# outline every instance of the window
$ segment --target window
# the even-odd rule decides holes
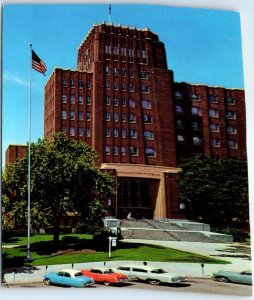
[[[184,128],[184,121],[179,119],[177,119],[176,122],[176,127],[179,128]]]
[[[79,88],[83,88],[83,81],[81,80],[78,81],[78,86]]]
[[[62,86],[66,87],[67,86],[67,82],[66,78],[62,78]]]
[[[110,121],[110,112],[106,112],[105,115],[105,117],[106,121]]]
[[[234,105],[235,103],[235,99],[231,97],[227,97],[226,100],[226,104],[230,105]]]
[[[237,142],[233,140],[229,140],[228,143],[229,148],[232,149],[237,149],[238,147],[238,143]]]
[[[118,69],[116,68],[114,68],[114,73],[113,71],[114,76],[118,76]]]
[[[113,150],[114,148],[114,155],[118,155],[118,146],[114,146]]]
[[[228,134],[236,134],[237,132],[237,130],[235,126],[231,125],[229,125],[228,127],[227,125],[227,130]]]
[[[146,156],[153,157],[157,156],[156,155],[156,151],[152,148],[146,148],[145,151]]]
[[[193,101],[197,101],[201,99],[200,98],[199,95],[195,93],[191,93],[191,98]]]
[[[148,100],[142,100],[142,108],[145,109],[151,109],[151,102]]]
[[[108,66],[106,66],[105,71],[106,75],[110,75],[110,67]]]
[[[114,137],[118,137],[118,129],[116,128],[114,128]]]
[[[87,127],[86,130],[86,137],[90,137],[91,135],[91,131],[89,127]]]
[[[79,104],[83,104],[83,97],[81,96],[78,97],[78,102]]]
[[[213,132],[219,132],[219,126],[216,124],[210,124],[210,130]]]
[[[201,129],[201,125],[200,121],[193,121],[192,124],[192,128],[195,130],[200,130]]]
[[[87,105],[91,105],[91,98],[92,97],[88,96],[86,98],[86,103]]]
[[[203,145],[202,144],[202,138],[197,136],[193,136],[193,144],[199,146]]]
[[[216,95],[209,95],[208,98],[209,102],[216,103],[218,102],[217,97]]]
[[[123,69],[122,67],[121,74],[124,78],[126,75],[126,69],[124,68]]]
[[[185,137],[182,135],[177,135],[177,141],[181,143],[181,142],[185,142]]]
[[[209,116],[212,117],[218,118],[218,111],[214,109],[209,109]]]
[[[154,138],[154,133],[151,131],[146,130],[145,129],[144,134],[145,139],[149,140],[153,140]]]
[[[121,121],[124,122],[126,121],[126,115],[127,114],[123,113],[121,115]]]
[[[131,70],[130,68],[129,72],[129,76],[130,78],[134,78],[134,70]]]
[[[134,114],[130,114],[129,117],[129,122],[131,123],[135,123],[136,121],[136,116]]]
[[[125,91],[126,89],[126,83],[122,83],[121,87],[122,85],[122,90]]]
[[[143,115],[143,122],[146,123],[151,123],[152,121],[152,116],[150,115]]]
[[[69,134],[70,132],[70,136],[75,136],[75,131],[74,127],[70,127]]]
[[[137,138],[137,131],[134,129],[130,129],[130,138],[134,139]]]
[[[70,95],[70,102],[71,104],[75,104],[75,96],[74,95]]]
[[[133,156],[137,156],[138,155],[138,151],[137,147],[130,147],[130,155]]]
[[[122,106],[126,106],[126,99],[123,95],[122,100]]]
[[[118,90],[118,83],[114,82],[114,90]]]
[[[70,79],[70,86],[73,87],[75,86],[74,81],[74,79]]]
[[[114,122],[117,122],[118,120],[118,113],[116,112],[114,112]]]
[[[129,84],[129,90],[130,92],[134,92],[134,84]]]
[[[70,119],[73,120],[75,119],[75,114],[74,110],[70,110]]]
[[[130,271],[130,267],[118,267],[117,270],[119,270]]]
[[[62,125],[61,130],[63,132],[67,131],[66,130],[66,126],[64,125]]]
[[[182,92],[178,91],[175,91],[174,94],[175,97],[178,98],[182,98]]]
[[[126,129],[122,128],[121,135],[122,138],[126,138]]]
[[[118,97],[114,97],[114,106],[118,106]]]
[[[149,91],[149,89],[147,85],[141,85],[141,92],[144,93],[148,93]]]
[[[148,79],[148,72],[146,71],[140,71],[140,75],[141,79]]]
[[[236,119],[236,112],[232,111],[227,111],[226,114],[226,118],[229,119]]]
[[[105,101],[106,105],[110,105],[110,96],[107,95]]]
[[[129,99],[129,107],[134,108],[135,106],[135,100],[131,99]]]
[[[67,96],[66,95],[62,95],[61,100],[62,98],[62,103],[66,103],[67,101]]]
[[[220,145],[220,141],[218,139],[214,138],[212,139],[211,140],[211,146],[214,147],[219,147]]]
[[[80,127],[78,129],[78,136],[83,136],[83,129],[84,128]]]
[[[105,147],[105,153],[106,155],[110,155],[110,147],[111,146],[107,145]]]
[[[106,127],[105,132],[106,137],[110,137],[110,128]]]
[[[106,89],[110,89],[110,83],[107,81],[106,80],[105,85]]]
[[[126,150],[125,146],[122,146],[121,149],[121,153],[122,155],[126,155]]]
[[[66,110],[62,110],[61,113],[61,117],[62,119],[66,119],[67,115],[67,114]]]
[[[87,89],[90,89],[91,87],[91,82],[89,81],[87,81],[86,84]]]
[[[90,121],[91,117],[91,113],[90,112],[86,112],[86,121]]]
[[[176,105],[175,108],[176,112],[179,113],[183,113],[184,111],[183,107],[179,105]]]
[[[78,118],[79,120],[83,120],[83,113],[84,112],[80,111],[78,113]]]
[[[191,109],[192,115],[199,115],[197,116],[201,115],[201,111],[200,108],[196,107],[192,107]]]

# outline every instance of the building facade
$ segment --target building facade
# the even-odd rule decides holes
[[[125,218],[130,211],[147,218],[162,219],[183,217],[177,201],[177,181],[180,170],[177,166],[181,159],[193,153],[202,153],[208,157],[233,158],[246,159],[246,140],[244,91],[174,82],[173,71],[168,69],[164,44],[159,39],[157,35],[146,28],[141,30],[134,28],[113,25],[104,23],[93,27],[79,47],[76,70],[56,68],[45,85],[44,137],[51,140],[56,132],[65,131],[68,137],[89,143],[98,153],[100,168],[111,172],[116,177],[116,199],[109,199],[109,212],[119,218]]]

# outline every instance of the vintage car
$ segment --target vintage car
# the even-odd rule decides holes
[[[80,271],[73,269],[64,269],[57,272],[51,272],[46,275],[45,274],[43,280],[47,286],[48,285],[52,284],[53,285],[58,285],[74,287],[83,287],[90,286],[94,284],[94,280],[93,279],[83,275]]]
[[[252,272],[249,270],[248,270],[240,272],[227,271],[221,270],[213,274],[213,279],[222,282],[229,282],[236,283],[247,284],[252,285]]]
[[[96,267],[89,269],[85,269],[81,270],[81,272],[82,274],[91,278],[93,278],[96,283],[102,283],[105,285],[122,283],[128,280],[128,276],[124,274],[118,273],[113,272],[113,270],[106,267]]]
[[[118,267],[113,271],[119,272],[125,274],[132,280],[145,281],[153,285],[158,285],[161,283],[174,283],[185,282],[187,278],[183,275],[178,275],[170,273],[167,271],[161,268],[151,266],[133,265],[123,265]]]

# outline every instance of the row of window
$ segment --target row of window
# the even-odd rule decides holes
[[[62,85],[63,87],[67,87],[68,83],[68,80],[66,78],[62,78]],[[70,86],[71,87],[75,88],[73,87],[75,87],[75,82],[74,78],[72,78],[69,80]],[[82,80],[78,80],[78,86],[79,88],[83,88],[84,86],[84,84]],[[85,83],[87,89],[91,89],[91,83],[90,81],[86,81],[86,85]]]
[[[69,118],[70,120],[74,120],[75,118],[75,112],[74,110],[70,110],[69,113]],[[83,120],[84,118],[84,113],[82,111],[78,111],[78,120]],[[67,119],[67,112],[66,110],[62,110],[61,113],[61,118],[63,119]],[[86,121],[90,121],[91,119],[91,112],[86,112]]]
[[[140,78],[143,79],[148,79],[148,75],[149,75],[148,71],[140,71]],[[120,73],[118,68],[114,67],[113,70],[113,74],[115,77],[119,76],[119,72]],[[105,71],[106,75],[111,75],[111,67],[107,66],[106,65]],[[121,75],[122,77],[126,77],[127,73],[126,68],[122,68],[121,71]],[[134,70],[130,69],[128,72],[128,74],[130,78],[134,78]]]
[[[108,44],[106,46],[105,44],[105,49],[106,59],[110,59],[113,54],[113,60],[118,60],[119,58],[120,57],[122,61],[126,61],[127,53],[130,62],[133,62],[134,54],[138,61],[138,62],[142,63],[146,63],[147,61],[147,54],[145,50],[141,50],[141,52],[138,48],[135,54],[133,48],[129,48],[121,47],[119,50],[119,47],[115,45],[116,46],[112,46]],[[120,49],[120,54],[119,52]]]
[[[146,123],[152,123],[152,116],[150,115],[144,114],[143,117],[143,122]],[[128,121],[131,123],[135,123],[136,121],[136,115],[131,113],[128,117]],[[114,112],[113,115],[113,120],[114,122],[118,122],[119,120],[119,114],[116,112]],[[110,121],[111,119],[111,113],[107,111],[105,114],[105,119],[106,121]],[[121,113],[121,121],[124,122],[125,122],[127,118],[126,117],[126,113]]]
[[[141,101],[142,107],[144,109],[150,109],[152,108],[150,100],[145,99]],[[129,107],[134,108],[135,108],[136,104],[135,100],[131,99],[128,100]],[[105,99],[105,104],[110,106],[111,102],[110,96],[107,95]],[[119,105],[119,101],[118,97],[115,97],[114,96],[113,101],[114,106],[118,106]],[[126,106],[126,97],[123,96],[121,99],[121,104],[122,106]]]
[[[75,127],[70,127],[69,130],[69,135],[73,137],[75,136]],[[88,126],[86,129],[86,134],[85,132],[86,137],[91,137],[91,130]],[[84,132],[83,134],[83,127],[78,127],[78,136],[83,136]],[[66,131],[66,126],[64,125],[63,124],[61,129],[63,133],[64,132]]]
[[[203,144],[203,140],[202,138],[197,136],[193,136],[193,144],[197,146],[202,146]],[[238,147],[238,143],[236,141],[232,140],[228,140],[228,147],[231,149],[237,149]],[[220,140],[215,138],[212,138],[211,141],[211,146],[214,147],[220,147]],[[185,136],[181,135],[177,135],[177,141],[180,143],[185,143]]]
[[[146,130],[143,133],[145,139],[148,140],[154,140],[154,132]],[[136,129],[130,129],[129,132],[129,137],[133,139],[136,139],[138,134]],[[105,130],[105,135],[106,137],[110,137],[111,135],[111,130],[108,126]],[[120,130],[118,128],[114,128],[113,131],[113,135],[114,137],[118,137],[119,136],[119,132]],[[124,128],[121,129],[121,136],[122,138],[126,138],[127,132],[128,131]]]
[[[227,128],[227,132],[230,134],[236,134],[237,132],[237,127],[233,125],[228,125]],[[201,122],[199,121],[193,121],[192,124],[192,128],[197,130],[201,130],[202,128]],[[220,128],[218,124],[216,124],[212,123],[211,125],[210,123],[210,130],[213,132],[219,132]],[[184,120],[177,119],[176,122],[177,129],[178,128],[185,128],[185,124]]]
[[[71,94],[69,100],[71,104],[75,104],[76,100],[75,95]],[[65,94],[64,93],[61,97],[62,103],[67,103],[68,99],[67,95]],[[86,103],[87,105],[91,105],[91,96],[86,96]],[[78,102],[79,104],[83,104],[83,96],[79,95],[78,98]]]
[[[147,85],[141,84],[140,87],[140,91],[143,93],[149,93],[149,87]],[[129,92],[133,92],[135,91],[135,87],[133,83],[130,83],[128,86],[128,90]],[[127,91],[127,84],[123,82],[122,84],[121,82],[121,90],[123,91]],[[110,83],[111,82],[107,81],[105,83],[105,88],[108,90],[112,89],[111,88]],[[115,90],[119,90],[119,84],[116,82],[114,82],[113,85],[113,89]]]
[[[210,94],[212,95],[208,95],[208,101],[214,103],[218,103],[218,97],[216,95]],[[191,93],[190,96],[190,98],[194,101],[199,101],[200,99],[200,95],[195,93]],[[235,98],[231,97],[227,97],[225,100],[226,102],[226,104],[233,105],[235,104]],[[175,91],[174,94],[175,97],[178,98],[183,98],[183,93],[179,91]]]
[[[192,115],[199,116],[201,116],[202,115],[201,110],[201,108],[197,107],[192,107],[191,110]],[[214,109],[209,109],[209,117],[217,118],[219,117],[219,113],[218,110]],[[226,114],[226,118],[229,119],[236,119],[236,112],[234,111],[227,111]],[[184,108],[182,106],[178,105],[176,105],[175,108],[176,113],[184,113]]]
[[[126,147],[124,146],[119,147],[117,146],[113,146],[113,153],[114,155],[118,155],[119,153],[119,149],[120,147],[121,155],[126,155]],[[145,155],[149,157],[156,157],[156,153],[155,149],[151,148],[145,148]],[[138,148],[136,147],[129,147],[129,152],[131,156],[138,156]],[[111,147],[108,145],[106,145],[105,148],[105,153],[106,155],[110,155],[111,153]]]

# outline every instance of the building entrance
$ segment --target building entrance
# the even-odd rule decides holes
[[[134,178],[118,178],[117,205],[117,217],[122,219],[127,218],[127,215],[131,212],[133,217],[140,218],[146,218],[151,219],[153,218],[154,210],[155,205],[158,192],[159,180],[152,179]]]

